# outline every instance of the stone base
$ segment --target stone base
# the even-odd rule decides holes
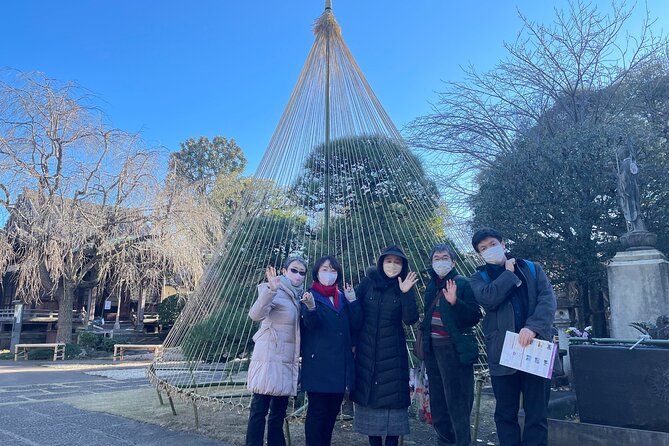
[[[649,321],[654,323],[659,315],[669,314],[669,261],[661,252],[655,249],[637,249],[617,253],[607,267],[611,316],[611,337],[622,339],[637,339],[640,333],[628,325],[633,322]]]
[[[548,419],[549,446],[572,446],[576,445],[599,446],[669,446],[669,433],[616,427],[606,426],[579,422],[552,419]]]
[[[657,235],[647,231],[633,230],[635,231],[628,232],[620,237],[621,245],[627,250],[652,249],[656,246],[657,240]]]

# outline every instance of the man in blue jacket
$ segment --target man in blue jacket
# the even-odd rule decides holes
[[[500,446],[538,446],[547,445],[547,396],[546,387],[549,381],[541,377],[506,367],[499,364],[506,331],[518,333],[520,346],[528,346],[533,339],[551,340],[551,333],[556,307],[556,299],[547,276],[539,265],[527,260],[507,258],[505,247],[501,234],[492,228],[483,228],[472,236],[472,245],[486,263],[469,280],[475,299],[487,311],[482,323],[493,389],[496,400],[495,419]],[[518,415],[521,393],[525,415],[524,430],[522,434],[518,421]]]

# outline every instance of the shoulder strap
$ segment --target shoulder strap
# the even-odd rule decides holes
[[[534,263],[532,261],[525,259],[523,259],[524,261],[527,265],[530,271],[533,278],[536,279],[537,275],[536,271],[536,267]]]
[[[436,306],[440,298],[436,296],[435,296],[429,308],[428,309],[425,313],[426,314],[432,311]]]
[[[424,311],[424,315],[420,318],[419,326],[419,330],[423,330],[424,329],[423,324],[425,320],[425,318],[427,314],[432,312],[439,300],[439,298],[435,296],[435,297],[430,306]]]

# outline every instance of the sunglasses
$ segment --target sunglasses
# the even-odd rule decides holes
[[[300,271],[294,268],[289,268],[290,272],[292,272],[294,274],[298,274],[302,276],[306,276],[306,271]]]

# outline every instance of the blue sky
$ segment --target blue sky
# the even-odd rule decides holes
[[[37,0],[4,2],[0,10],[4,20],[0,29],[0,66],[26,71],[38,70],[60,80],[75,80],[97,95],[112,124],[129,131],[140,131],[147,140],[173,151],[188,137],[223,135],[237,140],[249,159],[249,173],[254,171],[281,115],[313,41],[311,25],[323,9],[323,0],[245,1],[184,1],[162,0],[72,1]],[[473,64],[478,70],[487,70],[504,55],[503,42],[513,40],[520,27],[516,7],[535,21],[547,22],[552,19],[554,6],[564,6],[566,1],[530,0],[503,1],[497,0],[462,1],[430,0],[333,0],[333,8],[347,43],[381,102],[399,129],[415,117],[428,113],[444,80],[460,80],[462,66]],[[669,1],[647,0],[648,8],[658,20],[657,30],[669,28]],[[631,26],[640,26],[644,8],[638,6]],[[611,3],[599,0],[600,9],[607,11]]]

